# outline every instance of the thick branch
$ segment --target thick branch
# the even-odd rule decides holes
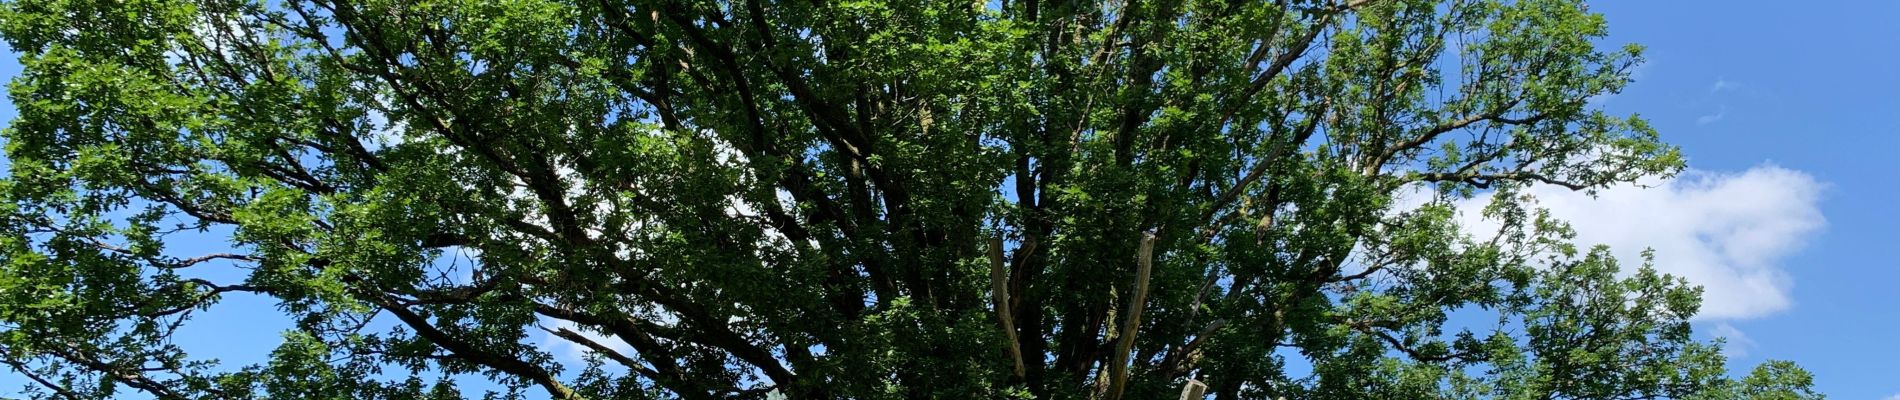
[[[61,385],[56,384],[46,379],[33,371],[23,362],[17,360],[10,355],[4,357],[0,357],[0,363],[4,363],[17,373],[28,378],[37,384],[51,391],[62,398],[73,400],[80,400],[84,398]]]
[[[551,372],[546,369],[519,359],[488,352],[438,329],[424,317],[402,306],[393,303],[382,298],[379,302],[381,308],[388,311],[420,336],[466,360],[526,379],[543,387],[553,398],[563,400],[581,400],[580,396],[560,382]]]
[[[556,329],[550,329],[543,327],[541,329],[550,334],[581,345],[596,353],[625,366],[644,376],[651,378],[656,376],[657,372],[645,366],[639,362],[597,341],[588,338],[578,332],[564,327]]]
[[[1138,266],[1133,296],[1130,301],[1129,312],[1123,325],[1119,343],[1113,356],[1113,360],[1109,366],[1111,370],[1111,381],[1107,400],[1120,400],[1128,378],[1128,359],[1138,332],[1149,288],[1153,259],[1153,248],[1157,238],[1154,233],[1148,232],[1143,234],[1138,250],[1137,258]]]
[[[1001,238],[990,238],[988,254],[991,266],[992,296],[992,303],[999,320],[1007,341],[1007,350],[1013,366],[1013,378],[1018,379],[1023,379],[1025,374],[1025,366],[1012,311],[1008,282],[1009,272],[1005,262],[1002,248],[1003,244]]]

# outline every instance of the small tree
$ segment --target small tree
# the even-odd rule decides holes
[[[131,389],[159,398],[456,398],[469,389],[441,376],[473,377],[558,398],[950,398],[1171,399],[1191,377],[1217,398],[1676,398],[1780,390],[1779,383],[1729,382],[1717,346],[1690,338],[1699,290],[1644,266],[1624,273],[1604,249],[1574,248],[1569,230],[1517,196],[1529,184],[1586,190],[1677,172],[1683,161],[1643,120],[1593,111],[1589,99],[1621,90],[1640,48],[1600,49],[1605,23],[1574,0],[985,1],[347,0],[6,0],[0,28],[26,68],[8,90],[20,114],[4,132],[11,177],[0,184],[0,360],[43,386],[43,398],[105,398]],[[206,363],[168,339],[225,295],[242,292],[271,297],[296,323],[266,364],[246,367]],[[1452,200],[1489,195],[1497,232],[1461,228]],[[558,361],[538,344],[547,336],[593,350],[586,365]],[[1777,363],[1764,380],[1799,377],[1780,393],[1811,397],[1805,372]],[[183,240],[222,242],[227,252],[187,255],[176,249]]]

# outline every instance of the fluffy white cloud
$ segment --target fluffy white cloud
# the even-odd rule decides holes
[[[1826,186],[1805,173],[1772,165],[1761,165],[1739,173],[1690,170],[1672,179],[1621,185],[1597,191],[1597,197],[1557,187],[1539,186],[1526,190],[1541,206],[1576,229],[1578,245],[1608,244],[1627,268],[1639,262],[1642,251],[1654,248],[1658,271],[1683,277],[1705,289],[1700,320],[1728,320],[1758,317],[1788,309],[1791,283],[1780,261],[1800,248],[1827,224],[1817,205]],[[1491,199],[1482,196],[1459,203],[1464,225],[1471,232],[1495,232],[1496,222],[1482,220],[1479,211]]]

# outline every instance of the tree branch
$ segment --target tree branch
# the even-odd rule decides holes
[[[1445,173],[1423,173],[1410,180],[1420,182],[1460,182],[1470,184],[1480,189],[1488,189],[1497,181],[1524,181],[1535,182],[1559,186],[1574,190],[1583,190],[1593,186],[1588,184],[1565,181],[1552,178],[1532,172],[1524,171],[1484,174],[1467,173],[1463,174]]]
[[[420,336],[468,361],[493,368],[499,371],[523,378],[542,386],[554,398],[560,400],[582,400],[581,396],[557,380],[553,374],[544,368],[516,358],[508,357],[486,351],[442,331],[433,325],[424,317],[385,298],[376,300],[381,309],[388,311]]]
[[[1121,398],[1128,379],[1128,360],[1138,332],[1149,288],[1153,259],[1153,250],[1157,237],[1153,232],[1144,232],[1137,253],[1138,266],[1133,296],[1130,301],[1129,312],[1123,325],[1119,343],[1109,366],[1111,379],[1107,400],[1117,400]]]
[[[1012,362],[1014,379],[1023,379],[1025,374],[1025,366],[1012,311],[1008,282],[1009,272],[1004,259],[1002,238],[994,237],[989,240],[988,256],[990,261],[990,266],[992,289],[992,303],[1007,341],[1007,352]]]

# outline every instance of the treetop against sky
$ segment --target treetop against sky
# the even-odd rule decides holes
[[[36,398],[768,398],[1173,399],[1193,379],[1213,398],[1817,398],[1815,376],[1793,363],[1746,355],[1757,347],[1735,324],[1795,308],[1779,262],[1825,224],[1815,204],[1826,184],[1805,172],[1752,160],[1744,173],[1694,169],[1661,128],[1682,125],[1623,110],[1649,51],[1609,35],[1615,20],[1575,0],[1389,0],[1120,2],[480,1],[8,0],[0,3],[0,31],[20,61],[10,87],[0,228],[0,363]],[[1722,96],[1752,87],[1718,78],[1695,127],[1733,119]],[[205,338],[242,324],[271,336],[240,354]]]

